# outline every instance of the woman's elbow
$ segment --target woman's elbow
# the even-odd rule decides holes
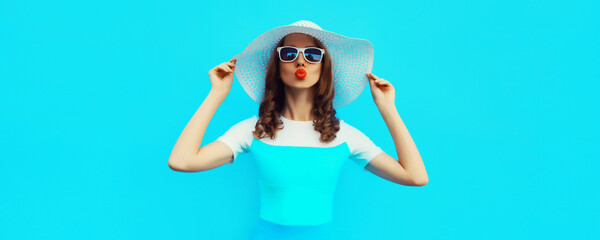
[[[169,159],[168,164],[169,168],[175,171],[185,172],[186,170],[186,168],[184,164],[182,163],[170,160]]]
[[[428,178],[424,178],[424,179],[415,180],[414,183],[415,186],[424,186],[428,184]]]

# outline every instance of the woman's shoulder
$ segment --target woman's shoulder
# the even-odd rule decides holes
[[[350,139],[362,138],[365,134],[352,124],[340,119],[340,123],[339,124],[340,128],[339,132],[341,136],[347,140]]]
[[[356,129],[353,126],[342,119],[339,119],[340,132],[347,132],[349,130]]]

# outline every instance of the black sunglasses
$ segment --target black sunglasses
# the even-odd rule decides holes
[[[320,63],[326,50],[320,48],[314,47],[300,48],[292,46],[283,46],[277,48],[278,53],[279,57],[282,62],[290,62],[295,61],[301,51],[303,53],[305,60],[311,63]]]

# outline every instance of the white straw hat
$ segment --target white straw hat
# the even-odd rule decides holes
[[[342,107],[352,102],[357,98],[368,83],[366,73],[371,72],[373,61],[373,48],[371,43],[367,40],[347,37],[331,32],[323,30],[313,22],[302,20],[291,24],[275,28],[264,33],[255,39],[248,45],[244,51],[233,57],[237,59],[234,73],[243,88],[252,99],[258,103],[261,103],[264,91],[266,72],[270,58],[275,50],[276,45],[282,38],[291,33],[304,33],[314,37],[323,43],[331,60],[335,94],[333,101],[333,107],[338,108]]]

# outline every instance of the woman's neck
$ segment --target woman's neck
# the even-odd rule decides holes
[[[300,121],[310,121],[314,119],[313,112],[312,114],[313,106],[313,93],[312,89],[295,89],[285,88],[285,103],[281,114],[286,118],[291,120]]]

